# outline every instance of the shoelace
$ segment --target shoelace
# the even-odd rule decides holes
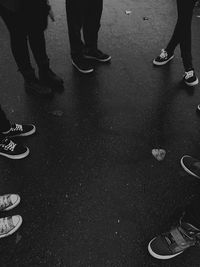
[[[21,131],[22,133],[23,130],[22,125],[16,124],[15,123],[15,128],[11,128],[11,131],[14,131],[12,132],[17,131]]]
[[[14,150],[16,146],[16,144],[12,141],[10,139],[10,141],[7,145],[3,144],[0,144],[0,146],[4,147],[2,148],[6,150],[14,151]],[[5,141],[6,143],[8,140],[7,138]]]
[[[185,79],[189,79],[189,78],[193,77],[194,73],[194,72],[195,71],[191,70],[187,72],[185,72]]]
[[[163,58],[167,58],[168,54],[163,48],[161,51],[160,58],[165,59]]]
[[[4,196],[0,197],[0,208],[2,209],[9,206],[10,202],[8,197],[7,196]]]
[[[2,234],[3,233],[7,233],[10,229],[10,228],[13,226],[9,224],[9,219],[7,218],[1,218],[0,221],[0,233]]]

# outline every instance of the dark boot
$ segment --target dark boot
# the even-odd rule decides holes
[[[48,65],[45,69],[45,66],[44,68],[40,68],[39,71],[39,78],[42,84],[47,85],[45,86],[50,86],[52,89],[52,87],[55,88],[63,88],[63,83],[64,83],[62,79],[63,78],[61,78],[52,71]]]
[[[22,72],[22,74],[24,78],[24,86],[27,92],[29,93],[46,96],[52,95],[52,89],[50,87],[46,86],[39,81],[35,75],[34,69],[33,71]]]

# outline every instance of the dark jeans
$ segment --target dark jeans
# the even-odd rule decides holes
[[[183,218],[183,221],[191,224],[197,228],[200,229],[200,205],[199,207],[200,201],[200,196],[199,196],[195,198],[194,198],[190,204],[186,207],[185,214]]]
[[[10,128],[10,123],[6,116],[4,112],[1,108],[1,105],[0,107],[0,139],[1,137],[1,133],[4,132],[8,131]]]
[[[170,41],[166,49],[167,53],[173,53],[177,45],[180,44],[181,54],[183,61],[184,68],[187,70],[193,67],[192,63],[191,44],[191,27],[193,11],[195,4],[196,0],[177,0],[177,3],[178,17],[174,32]]]
[[[85,47],[89,49],[96,49],[98,41],[98,32],[100,27],[100,23],[103,7],[103,0],[66,0],[66,9],[67,15],[68,29],[71,51],[71,56],[78,56],[83,54],[83,48]],[[83,31],[84,44],[81,38],[81,28]]]
[[[21,14],[16,12],[16,13],[10,11],[0,5],[0,15],[5,23],[9,31],[10,35],[10,39],[11,49],[17,65],[19,70],[23,74],[27,72],[33,71],[33,69],[30,62],[30,58],[28,46],[28,41],[34,57],[39,68],[43,68],[44,66],[48,65],[48,58],[46,52],[46,48],[44,32],[43,30],[29,29],[26,26],[26,21],[23,20]],[[35,18],[37,20],[37,13]]]

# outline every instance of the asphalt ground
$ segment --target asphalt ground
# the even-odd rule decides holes
[[[154,259],[148,254],[147,247],[148,243],[155,235],[167,230],[179,217],[184,206],[196,195],[200,193],[200,182],[186,174],[180,166],[180,159],[185,153],[200,158],[200,117],[196,112],[196,108],[200,101],[199,85],[195,89],[188,88],[181,82],[183,70],[179,47],[177,48],[174,59],[167,67],[155,68],[152,64],[153,59],[167,43],[171,35],[176,19],[175,0],[105,0],[101,31],[99,35],[99,48],[112,55],[112,63],[104,65],[97,64],[95,74],[84,76],[76,72],[70,62],[69,47],[64,0],[56,0],[53,4],[56,19],[56,23],[50,23],[47,33],[47,45],[52,67],[65,80],[65,91],[55,94],[53,99],[40,99],[39,97],[27,95],[23,87],[23,81],[17,69],[10,50],[8,33],[2,21],[0,21],[0,68],[1,104],[12,122],[34,123],[37,127],[37,132],[33,137],[19,139],[31,149],[31,155],[23,160],[11,160],[0,157],[0,194],[17,193],[21,195],[21,204],[15,209],[6,213],[1,213],[1,217],[17,214],[23,216],[23,225],[14,235],[0,240],[0,267],[35,267],[39,266],[56,267],[147,267],[155,266],[192,267],[200,267],[200,255],[198,247],[190,249],[173,260],[161,261]],[[200,76],[200,36],[199,32],[200,20],[200,10],[195,9],[193,23],[193,54],[196,73]],[[166,149],[166,155],[163,161],[158,161],[151,155],[154,148]],[[124,12],[131,11],[129,15]]]

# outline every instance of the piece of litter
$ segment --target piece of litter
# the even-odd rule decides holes
[[[126,10],[125,13],[127,15],[129,15],[133,12],[130,10]]]
[[[164,160],[166,153],[167,152],[163,149],[153,149],[152,151],[152,155],[159,161],[160,161]]]
[[[52,111],[48,112],[48,113],[58,117],[61,117],[63,115],[63,111],[59,110],[56,110]]]
[[[149,18],[147,17],[143,17],[143,20],[149,20]]]
[[[18,232],[16,236],[16,242],[15,240],[16,244],[19,243],[22,238],[22,237]]]
[[[197,18],[200,18],[200,15],[197,15]]]

